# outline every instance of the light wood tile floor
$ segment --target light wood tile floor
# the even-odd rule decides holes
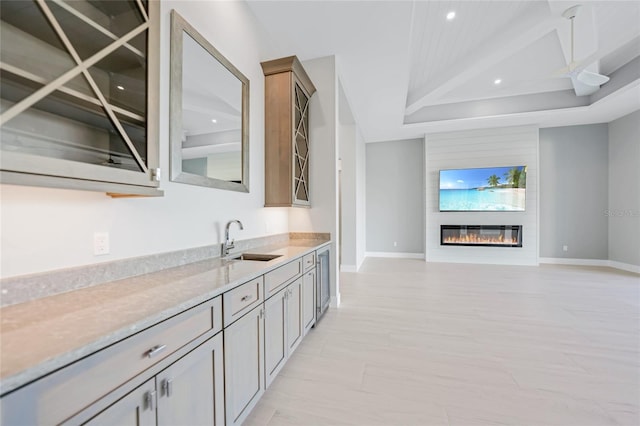
[[[341,273],[342,306],[331,310],[307,336],[244,424],[249,425],[504,425],[640,425],[640,276],[611,269],[549,265],[537,267],[448,264],[430,264],[417,260],[368,258],[359,273]]]

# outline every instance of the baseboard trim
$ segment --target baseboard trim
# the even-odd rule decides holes
[[[590,266],[600,266],[609,267],[617,269],[640,274],[640,266],[623,263],[615,261],[598,259],[586,259],[564,258],[543,258],[539,258],[539,263],[543,264],[560,264],[567,265]]]
[[[358,267],[357,269],[356,265],[344,265],[344,264],[340,266],[340,272],[345,272],[354,273],[358,271]]]
[[[610,260],[609,263],[612,268],[614,268],[638,274],[640,274],[640,266],[636,265],[629,264],[621,262],[613,261]]]
[[[419,259],[425,259],[425,253],[412,253],[390,252],[366,252],[365,255],[367,257],[373,257],[394,258],[398,258]]]
[[[339,292],[336,296],[331,296],[330,301],[330,306],[334,308],[338,308],[339,307],[341,302],[341,297]]]
[[[543,258],[539,258],[539,263],[550,264],[576,265],[581,266],[610,266],[609,262],[608,260],[594,259],[588,259],[566,258]]]

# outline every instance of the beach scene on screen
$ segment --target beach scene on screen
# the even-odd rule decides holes
[[[439,203],[440,211],[525,211],[526,181],[526,166],[509,166],[503,167],[440,170]]]

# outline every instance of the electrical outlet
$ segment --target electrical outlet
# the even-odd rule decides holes
[[[394,247],[397,247],[397,242],[394,241],[393,244]]]
[[[109,254],[109,234],[105,232],[95,232],[94,235],[94,255],[98,256],[99,255],[104,255]]]
[[[564,252],[567,252],[568,250],[568,245],[563,245],[563,248],[562,248]]]

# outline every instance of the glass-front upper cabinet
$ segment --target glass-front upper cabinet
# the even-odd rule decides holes
[[[162,195],[157,188],[159,180],[157,134],[157,100],[149,97],[157,94],[157,76],[155,38],[152,31],[156,31],[155,2],[139,0],[1,0],[0,5],[0,46],[1,142],[0,165],[3,183],[74,188],[136,195]]]

